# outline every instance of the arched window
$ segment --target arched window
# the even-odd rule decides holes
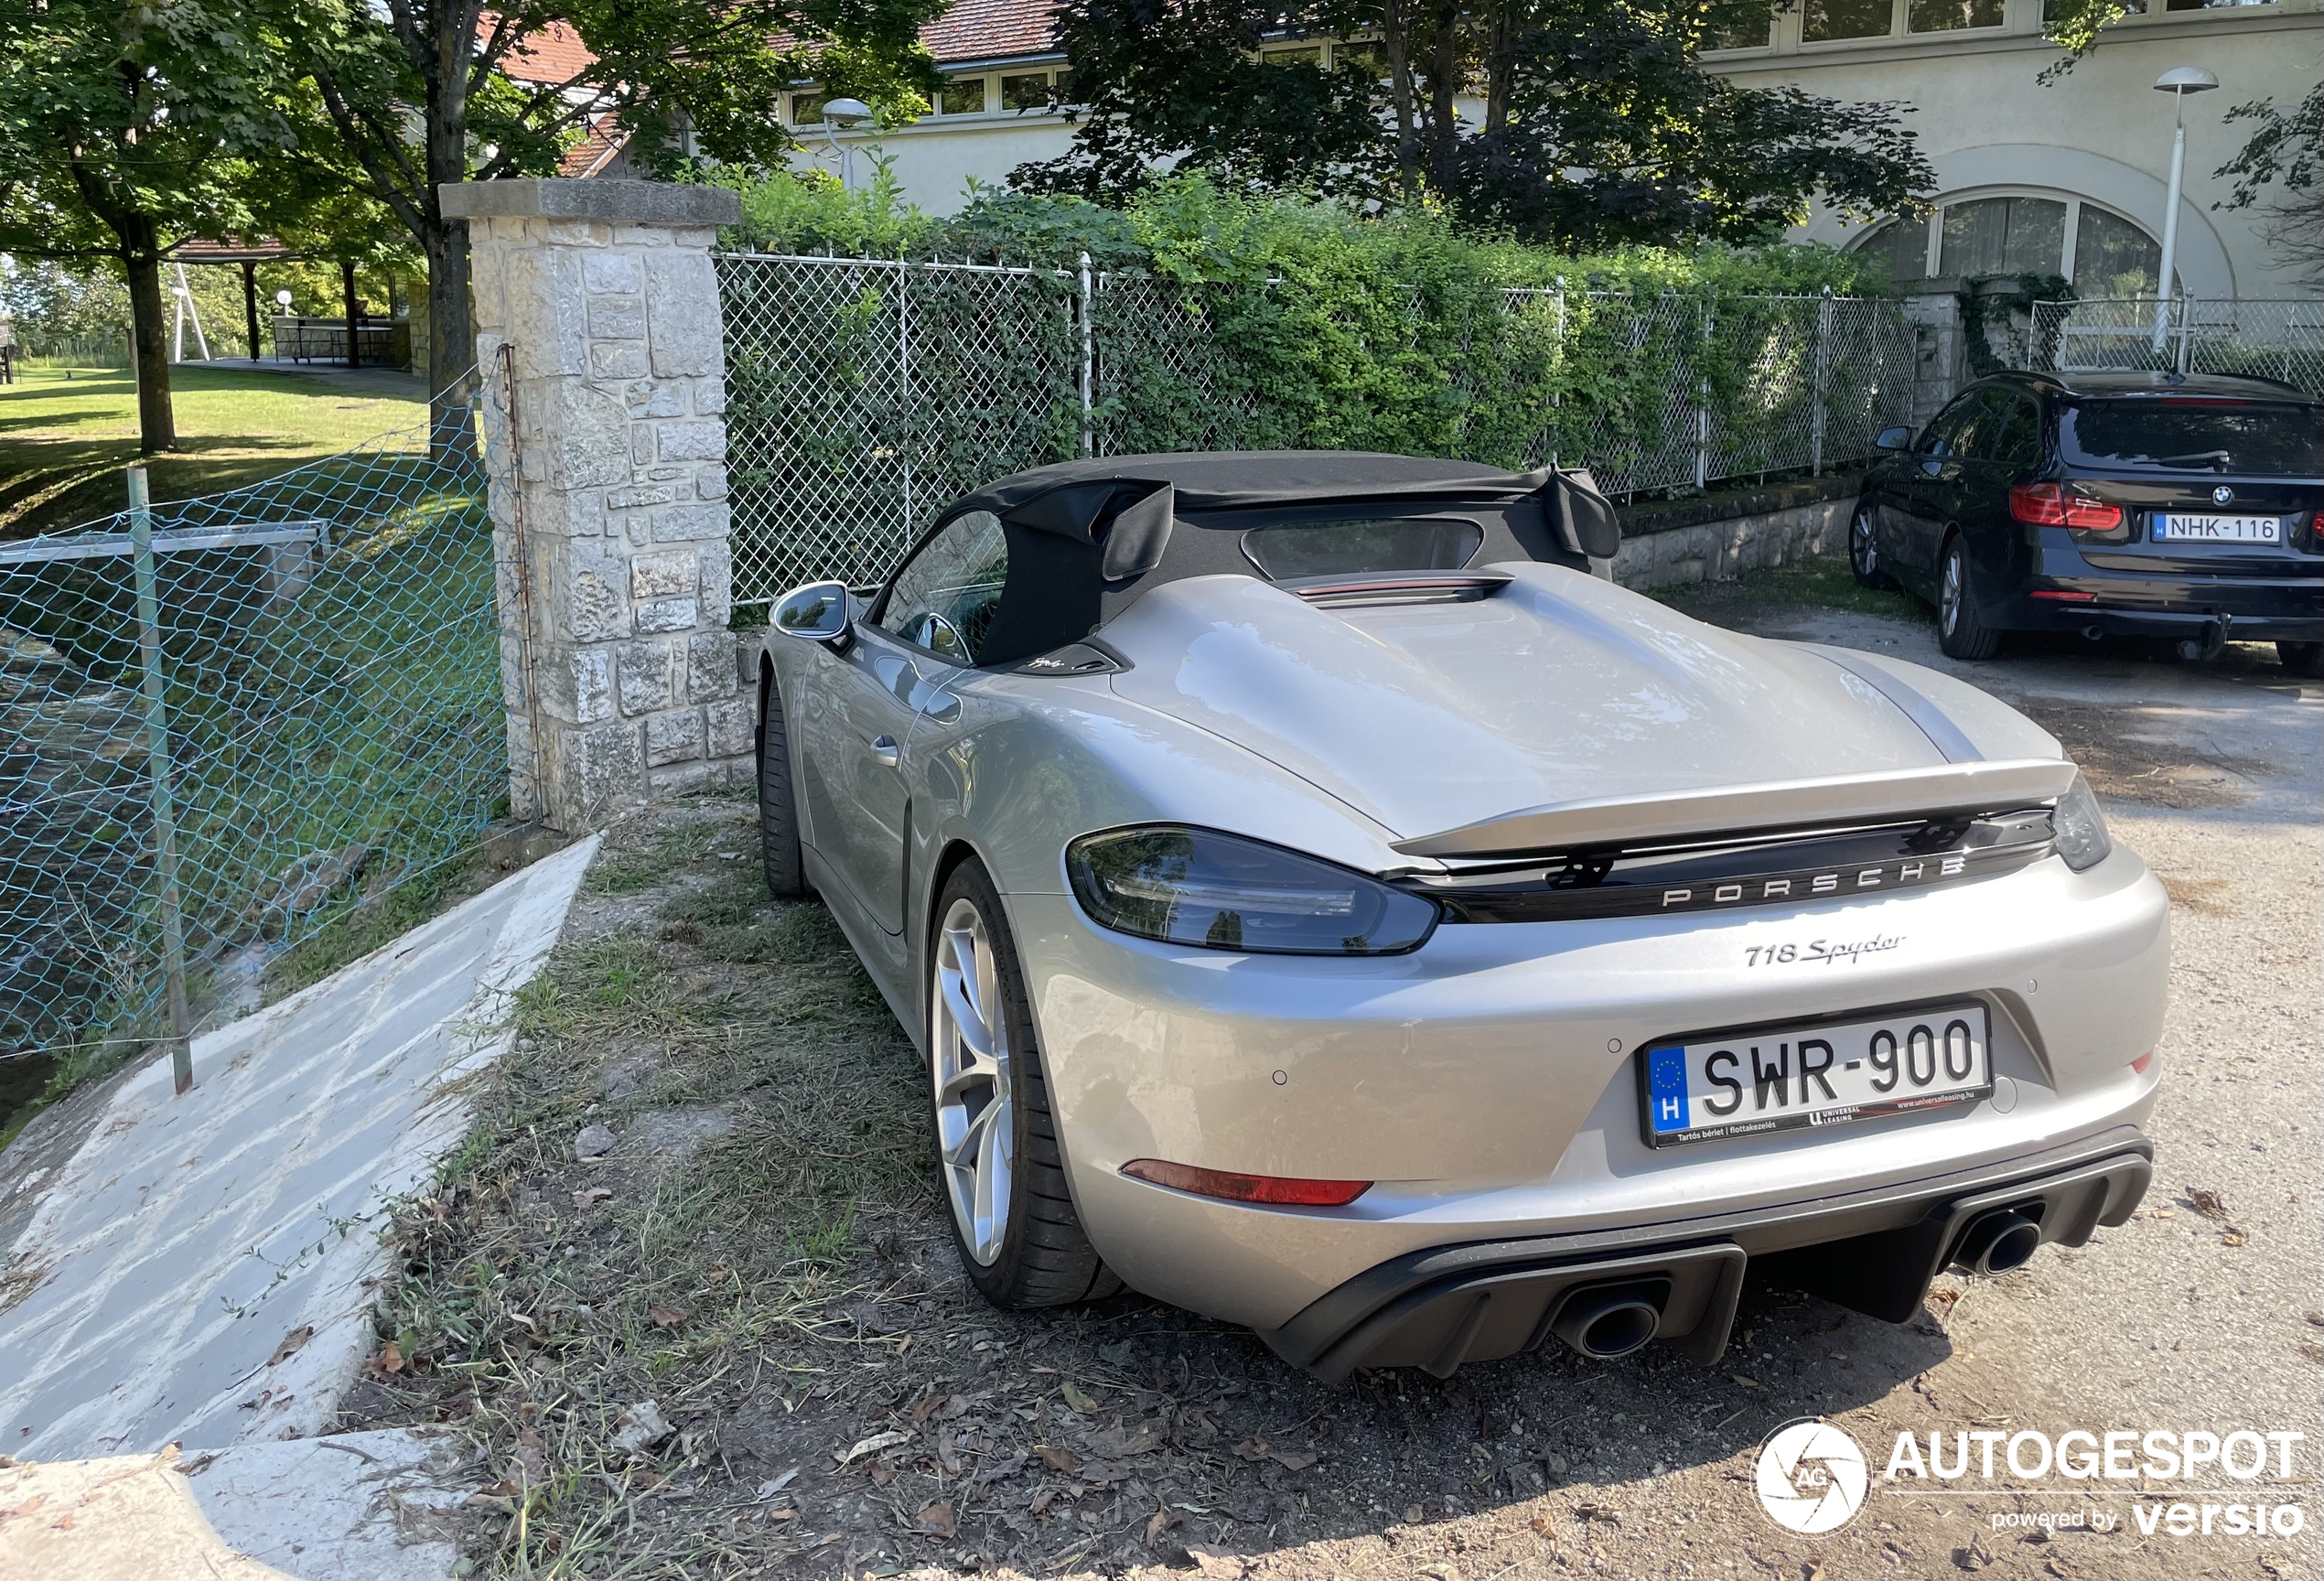
[[[1945,203],[1930,220],[1895,220],[1880,225],[1857,241],[1850,250],[1884,260],[1891,281],[1907,287],[1935,278],[1949,280],[1999,274],[2061,274],[2072,282],[2082,297],[2152,296],[2159,275],[2159,244],[2138,224],[2089,201],[2064,195],[2017,193],[1976,196]]]

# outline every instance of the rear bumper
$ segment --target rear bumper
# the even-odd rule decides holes
[[[2094,565],[2061,530],[2043,529],[2033,553],[2032,586],[2022,587],[1985,612],[1991,624],[2008,629],[2088,631],[2109,635],[2230,640],[2308,641],[2324,640],[2324,576],[2310,556],[2284,556],[2281,575],[2206,575],[2178,567],[2146,572],[2116,564]]]
[[[1544,1345],[1562,1304],[1586,1287],[1616,1286],[1651,1290],[1662,1316],[1655,1337],[1707,1365],[1724,1352],[1747,1266],[1759,1261],[1802,1287],[1888,1321],[1904,1321],[1918,1308],[1931,1279],[1956,1257],[1967,1225],[1985,1213],[2006,1208],[2035,1221],[2044,1243],[2083,1245],[2097,1228],[2125,1222],[2151,1180],[2152,1146],[2136,1127],[2125,1125],[2042,1154],[1928,1179],[1768,1208],[1624,1230],[1462,1244],[1416,1252],[1372,1267],[1328,1293],[1263,1339],[1282,1357],[1333,1382],[1360,1367],[1415,1366],[1446,1377],[1466,1362],[1496,1360]]]

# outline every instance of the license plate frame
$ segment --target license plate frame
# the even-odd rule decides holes
[[[1975,998],[1951,998],[1837,1016],[1804,1017],[1656,1038],[1636,1052],[1641,1131],[1647,1146],[1656,1149],[1797,1130],[1838,1128],[1894,1115],[1974,1105],[1995,1092],[1991,1006]],[[1872,1086],[1883,1071],[1874,1040],[1881,1031],[1889,1034],[1896,1073],[1885,1092]],[[1952,1070],[1955,1025],[1966,1030],[1970,1070],[1964,1077]],[[1770,1102],[1775,1085],[1756,1081],[1775,1065],[1783,1068],[1781,1102]],[[1805,1070],[1810,1043],[1821,1043],[1826,1060]],[[1674,1095],[1682,1104],[1682,1124],[1671,1126],[1668,1102]],[[1931,1081],[1915,1082],[1925,1048]],[[1734,1062],[1715,1073],[1707,1068],[1723,1054]],[[1723,1113],[1712,1105],[1730,1099],[1734,1106]],[[1914,1036],[1924,1027],[1930,1036],[1925,1047]],[[1673,1083],[1673,1061],[1682,1078]]]
[[[2247,544],[2279,547],[2286,542],[2282,518],[2276,515],[2232,515],[2214,513],[2156,512],[2153,518],[2152,539],[2158,543],[2198,543]]]

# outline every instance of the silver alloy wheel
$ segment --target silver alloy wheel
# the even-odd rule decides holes
[[[1860,505],[1851,523],[1850,548],[1858,575],[1869,577],[1877,572],[1877,552],[1870,510]]]
[[[1959,621],[1963,595],[1962,555],[1957,547],[1948,552],[1945,561],[1941,593],[1941,629],[1948,635],[1954,630]]]
[[[980,1265],[989,1266],[998,1258],[1007,1229],[1013,1186],[1013,1101],[1006,1014],[987,925],[971,900],[960,898],[949,908],[938,935],[933,969],[931,1070],[939,1145],[947,1193],[963,1242]]]

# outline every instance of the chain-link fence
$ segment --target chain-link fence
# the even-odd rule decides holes
[[[143,472],[133,474],[133,509],[71,532],[0,543],[0,1056],[182,1037],[210,992],[341,915],[470,847],[509,784],[491,527],[471,426],[431,451],[425,426],[228,494],[138,508]]]
[[[2324,396],[2324,299],[2185,298],[2165,304],[2154,299],[2106,299],[2035,304],[2028,336],[2028,365],[2045,371],[2146,370],[2251,375],[2276,380]]]
[[[1267,312],[1279,285],[1199,285],[1105,272],[731,253],[717,258],[726,328],[736,602],[762,603],[812,576],[876,580],[942,505],[1001,473],[1081,455],[1346,444],[1340,434],[1318,430],[1259,349],[1268,335],[1344,335],[1378,366],[1395,369],[1401,344],[1429,348],[1411,361],[1454,369],[1449,382],[1384,380],[1378,402],[1423,407],[1413,442],[1503,465],[1587,465],[1614,494],[1703,487],[1722,479],[1843,465],[1870,454],[1873,435],[1910,417],[1915,341],[1897,303],[1857,298],[1671,296],[1652,299],[1553,289],[1498,292],[1467,319],[1448,320],[1407,291],[1361,324]]]

